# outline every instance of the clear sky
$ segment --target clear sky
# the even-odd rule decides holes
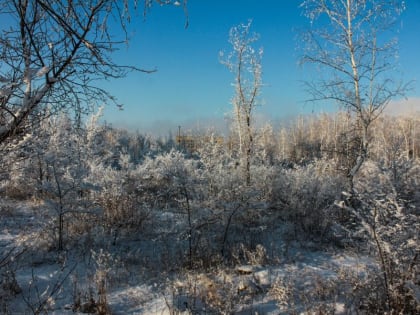
[[[219,61],[219,51],[223,50],[229,52],[228,34],[231,27],[252,19],[252,30],[259,33],[261,37],[257,44],[263,47],[264,53],[262,61],[264,86],[261,97],[263,105],[257,109],[257,115],[271,121],[287,118],[297,114],[332,110],[320,104],[316,105],[305,103],[307,96],[301,83],[305,78],[305,69],[298,65],[300,52],[296,37],[301,29],[308,26],[309,21],[303,17],[299,8],[300,0],[188,0],[189,27],[184,29],[185,17],[181,7],[154,7],[144,21],[141,11],[132,26],[133,31],[128,48],[121,49],[115,56],[117,62],[134,65],[147,69],[158,69],[156,73],[150,74],[138,73],[130,74],[127,78],[104,83],[103,87],[107,88],[124,106],[123,112],[109,105],[105,110],[104,119],[113,125],[164,134],[170,131],[174,132],[179,124],[188,128],[207,126],[212,123],[217,127],[226,126],[225,115],[231,111],[230,101],[234,92],[232,85],[233,75]],[[405,81],[420,79],[420,0],[406,0],[407,9],[401,18],[399,65]],[[408,95],[410,103],[420,104],[420,82],[413,82],[413,88]]]

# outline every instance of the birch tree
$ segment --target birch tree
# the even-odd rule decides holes
[[[395,80],[396,74],[397,40],[395,36],[396,23],[404,8],[404,0],[304,0],[301,5],[304,15],[311,21],[311,27],[304,35],[303,42],[307,44],[302,59],[302,63],[315,65],[320,71],[320,78],[313,82],[308,82],[307,85],[313,101],[331,101],[335,102],[345,109],[352,115],[353,123],[353,142],[359,143],[353,164],[347,171],[350,185],[353,190],[353,179],[368,156],[370,139],[370,129],[372,122],[379,117],[387,105],[393,98],[404,95],[407,86]]]
[[[110,94],[97,85],[98,80],[123,77],[130,71],[151,72],[155,69],[142,69],[132,65],[117,64],[112,58],[112,53],[128,40],[128,24],[137,5],[143,4],[146,13],[154,3],[162,5],[181,5],[180,1],[164,0],[123,1],[111,0],[66,0],[0,0],[0,96],[0,145],[17,134],[23,133],[41,117],[45,108],[49,107],[48,111],[52,112],[64,109],[71,109],[80,114],[89,109],[89,103],[116,101]],[[183,0],[184,8],[187,0]]]
[[[229,36],[229,42],[232,46],[232,50],[226,57],[223,52],[220,53],[221,63],[227,67],[234,75],[234,82],[235,94],[232,100],[234,119],[239,140],[239,150],[244,170],[247,185],[250,185],[251,179],[250,169],[253,146],[253,117],[255,108],[258,104],[258,97],[261,91],[262,83],[262,67],[261,63],[263,52],[262,47],[257,50],[252,46],[259,38],[259,34],[250,31],[252,22],[249,20],[247,24],[241,24],[230,29]]]

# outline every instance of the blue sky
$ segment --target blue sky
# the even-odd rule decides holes
[[[176,126],[180,125],[188,128],[205,127],[214,124],[217,128],[227,124],[225,117],[231,110],[230,101],[234,93],[232,85],[233,76],[219,61],[219,51],[223,50],[229,53],[228,32],[231,27],[252,19],[252,30],[262,35],[257,44],[265,49],[262,62],[263,72],[262,106],[257,109],[257,116],[270,121],[288,118],[298,114],[332,110],[321,104],[314,105],[304,102],[307,98],[302,83],[307,74],[304,69],[298,66],[300,52],[296,37],[301,29],[308,26],[309,21],[303,17],[299,8],[300,0],[189,0],[188,6],[189,20],[189,27],[184,29],[185,17],[181,7],[154,7],[145,21],[140,12],[131,27],[131,39],[128,47],[124,47],[114,56],[118,63],[131,64],[148,69],[158,69],[156,73],[150,74],[138,73],[130,74],[127,78],[111,81],[103,84],[124,106],[124,110],[120,111],[110,106],[106,107],[103,119],[116,126],[122,126],[143,131],[165,134],[169,131],[175,132]],[[420,34],[420,0],[406,0],[407,8],[401,19],[399,64],[404,80],[417,80],[420,75]],[[413,88],[408,95],[410,102],[420,102],[420,82],[413,82]]]

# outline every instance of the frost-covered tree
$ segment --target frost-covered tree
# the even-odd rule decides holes
[[[234,75],[234,80],[235,94],[232,100],[234,120],[236,129],[239,139],[239,149],[245,175],[247,185],[251,184],[251,174],[250,170],[254,138],[253,123],[255,108],[258,104],[258,97],[261,91],[262,83],[262,66],[261,62],[263,51],[262,47],[256,51],[253,46],[260,36],[256,33],[251,32],[251,20],[246,24],[241,24],[230,29],[229,36],[229,42],[232,46],[232,51],[225,57],[223,52],[220,53],[221,63],[225,65]]]
[[[353,179],[368,156],[371,137],[370,132],[371,124],[382,112],[386,106],[394,97],[402,95],[406,88],[401,82],[395,81],[395,64],[397,48],[397,41],[393,32],[398,17],[404,9],[404,1],[394,0],[304,0],[301,5],[302,10],[311,23],[311,28],[304,34],[303,41],[306,46],[302,59],[302,63],[313,64],[323,72],[315,82],[308,82],[308,88],[313,97],[312,101],[334,101],[351,113],[353,118],[353,126],[348,136],[350,142],[358,142],[355,154],[355,163],[346,171],[352,189]]]
[[[84,112],[97,101],[105,102],[116,101],[109,93],[96,85],[97,81],[106,78],[122,78],[130,71],[153,72],[130,65],[120,65],[113,61],[112,53],[128,40],[127,26],[136,7],[143,3],[145,14],[154,3],[162,5],[180,5],[180,1],[164,0],[122,1],[108,0],[66,1],[48,0],[0,0],[0,18],[2,22],[0,28],[0,144],[32,127],[43,115],[46,107],[53,112],[64,108],[74,110],[78,115]],[[183,0],[184,8],[187,0]]]
[[[47,228],[49,234],[55,242],[53,246],[60,250],[64,248],[64,233],[71,234],[73,232],[65,231],[65,227],[70,230],[76,227],[77,233],[84,233],[83,228],[89,225],[87,218],[92,218],[93,203],[91,197],[91,191],[97,188],[91,175],[91,168],[103,158],[107,160],[105,145],[98,140],[102,127],[98,126],[96,122],[100,114],[93,115],[84,126],[78,126],[66,115],[62,114],[49,117],[41,121],[37,129],[20,141],[19,149],[8,153],[6,157],[14,162],[8,164],[9,174],[8,181],[5,181],[6,188],[6,195],[13,197],[13,194],[25,198],[31,197],[40,202],[46,202],[44,216],[51,226]]]
[[[50,205],[53,211],[54,233],[57,242],[55,247],[59,250],[64,249],[65,245],[64,237],[66,232],[65,225],[68,229],[70,225],[76,226],[88,219],[92,213],[93,203],[90,197],[90,191],[97,188],[91,181],[89,177],[90,172],[89,165],[89,160],[94,158],[95,145],[88,146],[89,142],[88,140],[95,131],[79,128],[76,130],[74,124],[66,115],[56,117],[51,117],[45,127],[48,128],[48,137],[40,140],[45,141],[46,150],[39,155],[40,162],[44,167],[44,173],[43,177],[39,179],[40,187],[42,193],[41,197]]]

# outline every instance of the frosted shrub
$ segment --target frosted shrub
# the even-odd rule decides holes
[[[260,244],[256,245],[255,250],[248,249],[242,243],[232,250],[232,254],[233,260],[236,264],[240,265],[241,264],[245,264],[255,266],[259,266],[264,265],[267,261],[267,254],[266,250],[264,246]]]
[[[109,278],[109,275],[115,262],[111,254],[100,249],[98,252],[92,251],[92,258],[95,264],[96,269],[94,279],[96,285],[98,298],[96,304],[96,309],[98,314],[103,315],[110,314],[107,299],[107,290]]]
[[[386,168],[382,171],[386,172],[389,179],[389,182],[393,191],[400,199],[404,201],[407,206],[411,206],[414,208],[420,206],[420,159],[406,159],[405,157],[401,157],[392,163],[390,168]]]
[[[251,292],[251,281],[242,281],[234,277],[234,275],[225,270],[214,269],[211,273],[206,274],[202,273],[189,273],[185,275],[178,275],[178,280],[170,284],[171,288],[171,301],[166,300],[167,306],[171,311],[171,314],[180,314],[186,312],[189,314],[236,314],[238,309],[253,299],[255,292]]]
[[[122,172],[108,167],[100,170],[99,171],[102,178],[100,183],[102,188],[101,191],[96,194],[96,201],[100,204],[104,211],[104,215],[105,223],[126,224],[124,225],[129,226],[134,222],[128,222],[135,219],[134,212],[135,205],[134,201],[135,197],[132,185],[130,185],[132,179],[129,172],[124,173]]]
[[[118,160],[115,161],[114,166],[97,165],[93,165],[91,175],[101,188],[101,191],[96,194],[96,201],[100,204],[104,211],[105,225],[122,226],[129,228],[136,228],[142,225],[147,218],[152,207],[156,205],[158,197],[155,191],[145,191],[144,186],[148,177],[153,178],[153,172],[155,172],[155,167],[150,165],[152,158],[148,158],[140,165],[136,166],[132,160],[129,154],[120,153]]]
[[[192,267],[194,258],[200,253],[208,253],[204,245],[203,252],[200,247],[203,243],[199,241],[203,233],[200,230],[206,229],[208,225],[207,220],[209,216],[209,210],[204,208],[204,203],[206,193],[203,189],[203,172],[201,163],[197,160],[186,157],[184,153],[172,149],[170,152],[147,158],[136,168],[137,188],[139,192],[138,197],[145,203],[149,203],[152,208],[156,210],[154,219],[161,220],[163,213],[178,217],[178,224],[172,224],[169,226],[161,225],[160,229],[159,238],[165,237],[166,233],[176,233],[181,243],[187,246],[186,250],[188,259],[189,266]],[[151,231],[153,234],[157,231]]]
[[[179,203],[178,200],[184,193],[184,188],[188,188],[188,190],[194,190],[200,175],[197,161],[185,158],[183,153],[172,149],[169,153],[165,153],[154,157],[147,157],[142,164],[139,165],[135,171],[137,180],[136,184],[142,197],[147,198],[156,198],[153,201],[157,207],[166,208],[177,207]]]
[[[254,181],[252,186],[256,194],[258,194],[257,198],[261,201],[265,202],[271,199],[273,195],[274,191],[275,183],[278,179],[279,174],[277,166],[263,165],[255,165],[251,168],[252,174],[253,172]]]
[[[203,166],[204,185],[203,189],[207,191],[208,197],[205,203],[212,211],[214,224],[211,225],[213,244],[220,248],[218,250],[225,262],[235,262],[234,255],[238,244],[248,251],[252,251],[261,240],[263,232],[267,225],[272,226],[273,222],[268,214],[267,199],[272,193],[272,181],[277,175],[274,167],[260,163],[252,164],[250,169],[251,175],[250,186],[244,179],[242,169],[239,165],[240,161],[229,153],[227,149],[216,144],[202,148],[200,155]]]
[[[271,207],[275,209],[278,215],[282,219],[293,223],[295,228],[295,237],[299,239],[304,239],[308,237],[317,240],[325,240],[326,235],[332,222],[329,215],[330,207],[339,196],[343,187],[343,182],[340,177],[331,171],[327,161],[319,160],[304,166],[297,166],[292,169],[282,169],[275,180],[270,201]]]
[[[360,237],[364,242],[363,248],[367,248],[375,254],[378,267],[371,275],[371,279],[375,279],[376,290],[383,292],[381,299],[369,299],[369,308],[381,310],[380,313],[405,314],[417,313],[420,309],[418,295],[418,287],[419,283],[417,266],[419,261],[418,232],[420,228],[417,213],[410,208],[412,204],[418,202],[415,198],[410,200],[403,200],[395,185],[393,174],[386,169],[380,167],[371,161],[367,161],[362,168],[355,184],[356,194],[348,201],[339,205],[352,215],[356,223],[350,231],[351,238]],[[405,180],[415,183],[417,175],[412,174],[413,178]]]

